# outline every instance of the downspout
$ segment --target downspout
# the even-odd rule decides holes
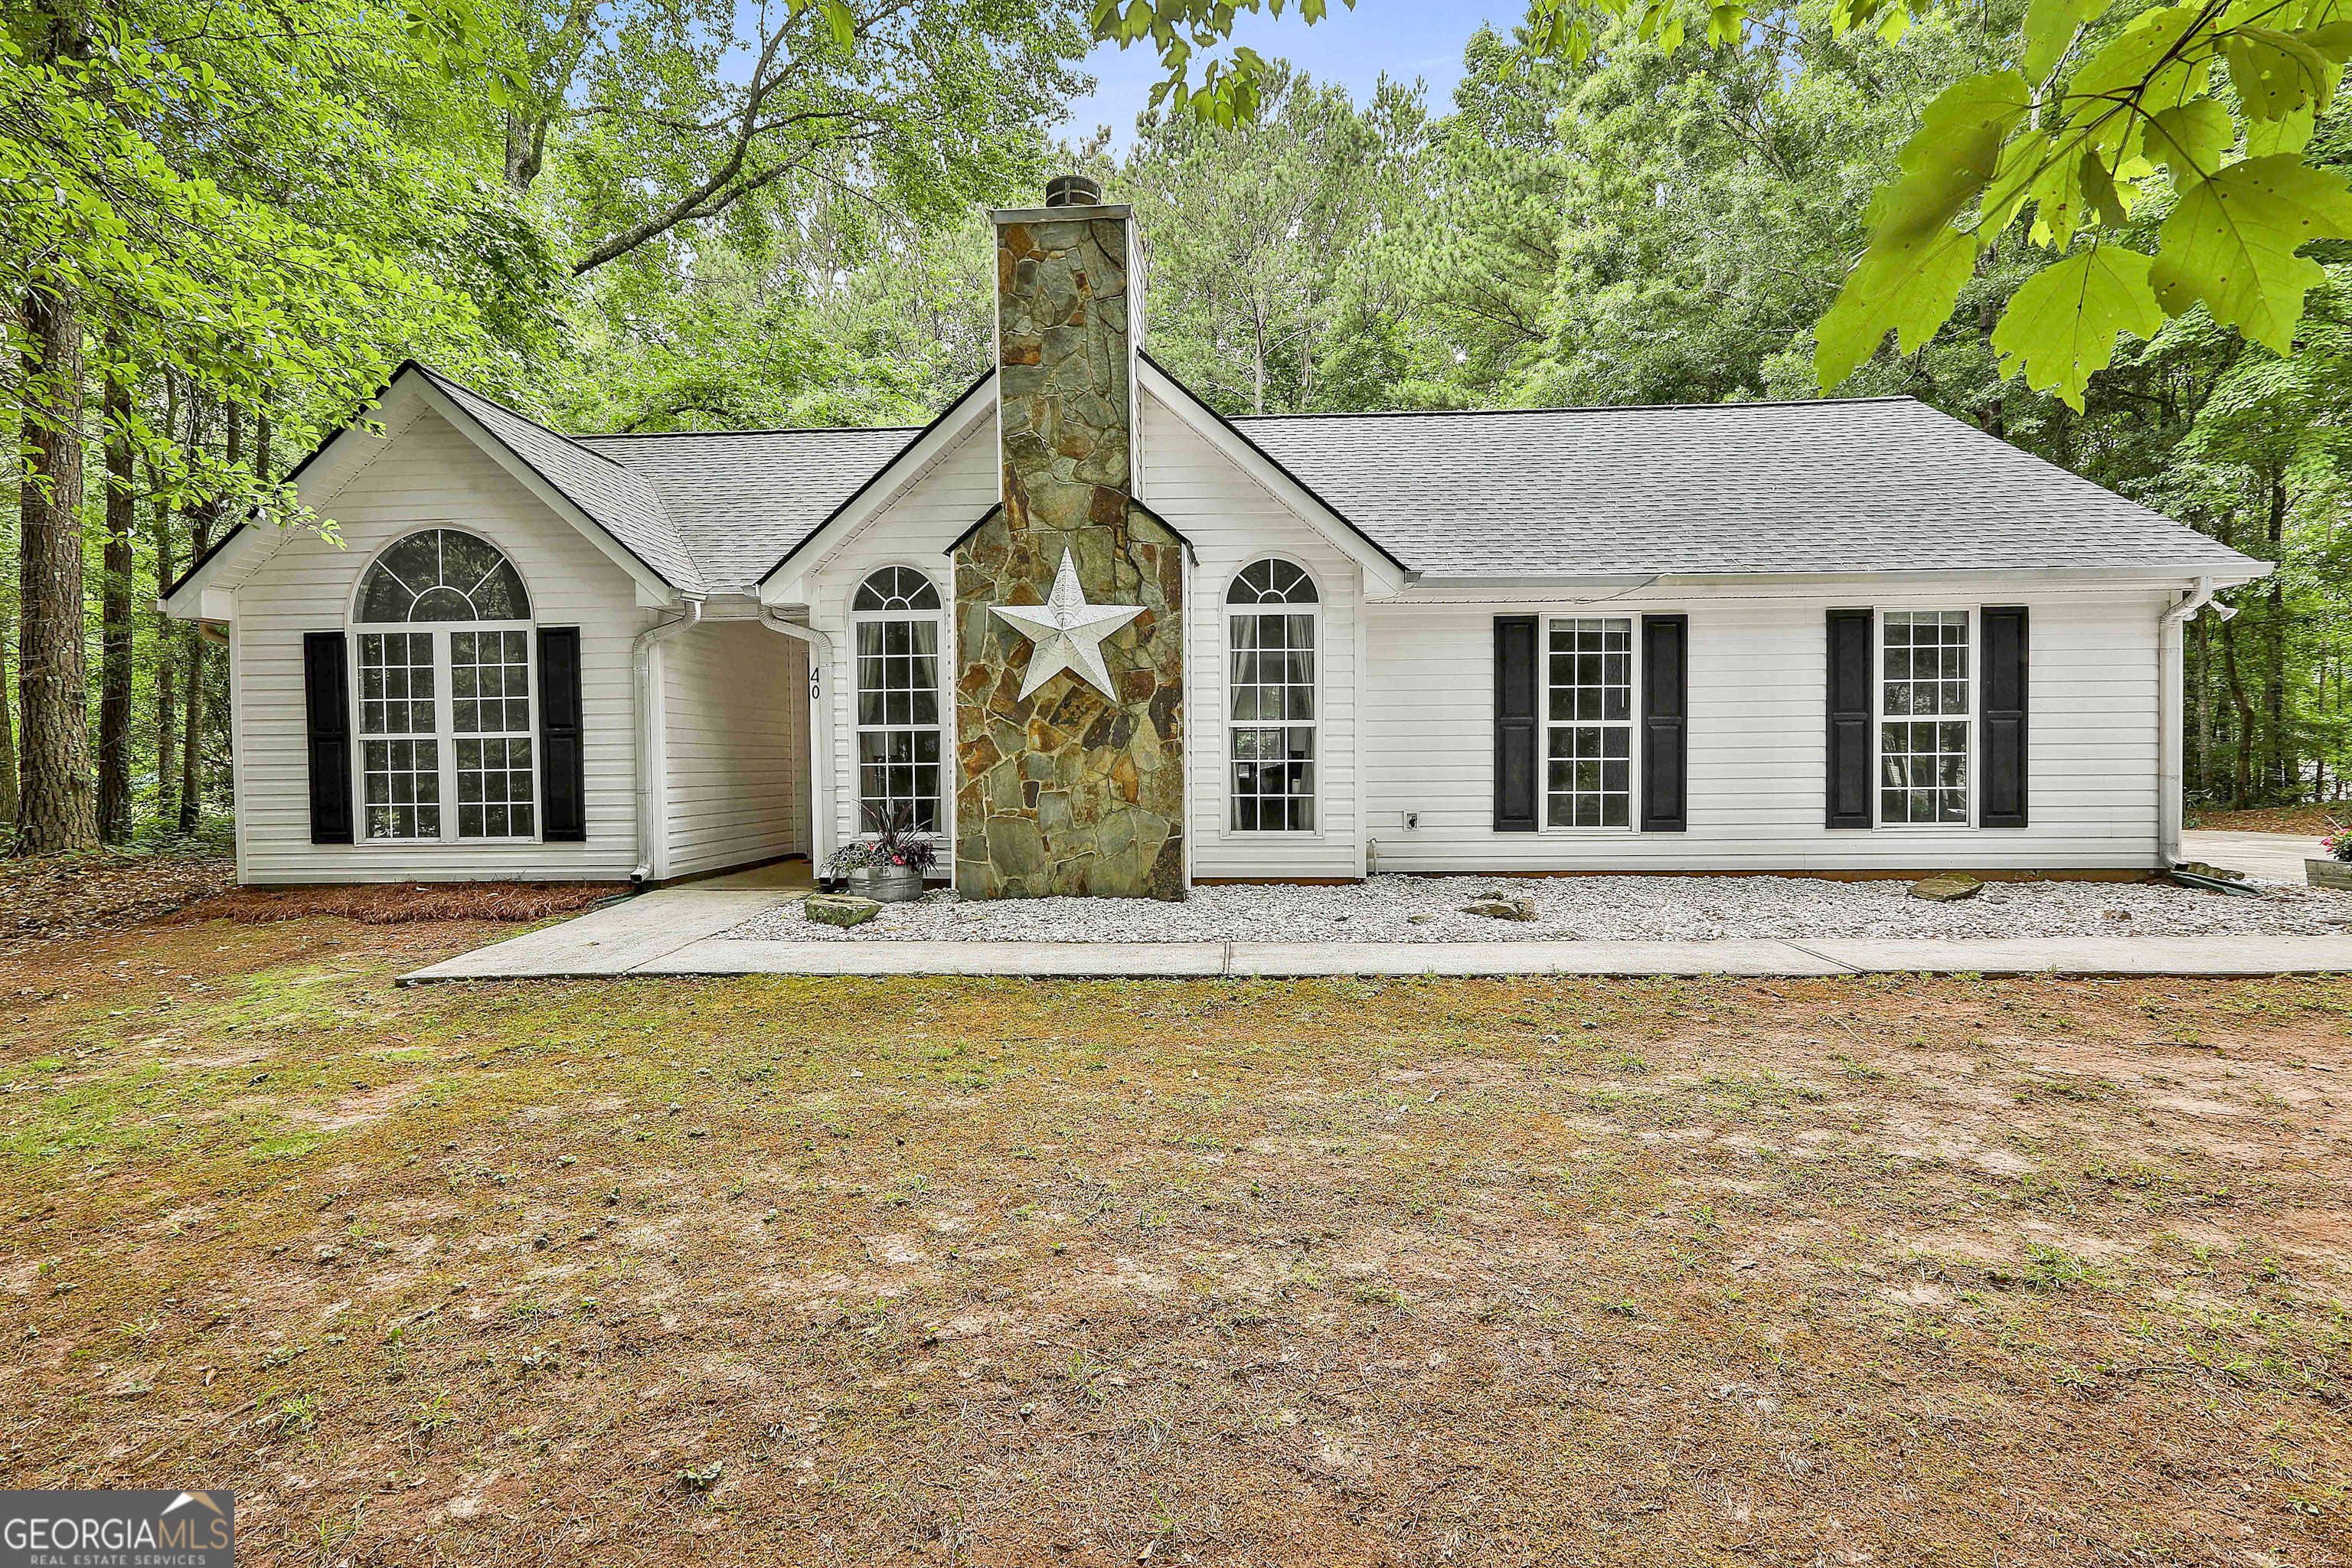
[[[2183,630],[2186,623],[2213,601],[2216,590],[2212,577],[2198,577],[2187,596],[2166,609],[2159,617],[2158,835],[2157,847],[2159,870],[2172,869],[2180,861],[2184,780],[2183,737],[2185,716],[2183,658]]]
[[[704,606],[700,598],[688,597],[677,617],[658,621],[639,634],[633,642],[632,661],[636,715],[637,763],[637,830],[640,861],[630,876],[633,882],[642,885],[652,878],[657,819],[660,760],[656,757],[656,693],[651,658],[655,647],[698,625]]]
[[[829,802],[835,761],[821,674],[833,664],[833,645],[826,635],[814,627],[784,619],[775,608],[763,604],[759,608],[760,622],[771,630],[802,642],[808,650],[809,674],[808,692],[809,714],[807,729],[810,784],[810,857],[812,868],[821,871],[830,853],[834,822]]]

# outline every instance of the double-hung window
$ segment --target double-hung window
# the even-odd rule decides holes
[[[431,530],[407,536],[384,552],[363,578],[354,615],[361,837],[368,841],[531,839],[538,834],[530,605],[520,576],[503,554],[484,540],[452,530]]]
[[[1970,667],[1970,614],[1968,610],[1889,611],[1883,616],[1880,675],[1880,824],[1969,824],[1969,773],[1974,687]]]
[[[915,831],[929,833],[940,830],[941,725],[939,668],[940,603],[935,585],[917,569],[890,565],[873,574],[856,589],[852,607],[855,643],[859,802],[867,820],[891,821],[903,808]]]
[[[1237,575],[1228,593],[1230,762],[1230,826],[1236,832],[1313,832],[1316,826],[1318,591],[1305,571],[1286,561],[1268,558],[1253,563]]]
[[[1546,822],[1550,827],[1628,827],[1631,821],[1631,766],[1633,702],[1633,623],[1630,617],[1564,617],[1548,622],[1547,680]]]

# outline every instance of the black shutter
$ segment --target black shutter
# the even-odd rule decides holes
[[[1647,832],[1681,832],[1686,830],[1687,682],[1687,616],[1684,615],[1646,615],[1642,617],[1643,676],[1641,831]]]
[[[1990,828],[2024,828],[2027,825],[2027,717],[2030,658],[2028,610],[2025,606],[1988,606],[1980,610],[1980,709],[1982,735],[1979,826]]]
[[[316,844],[350,844],[353,842],[353,801],[351,769],[347,636],[343,632],[306,632],[303,638],[310,829],[310,841]]]
[[[1867,609],[1832,609],[1827,613],[1827,778],[1826,826],[1831,829],[1869,829],[1873,825],[1872,794],[1874,767],[1873,739],[1874,612]]]
[[[1501,832],[1535,832],[1538,825],[1538,618],[1531,616],[1494,617],[1495,736],[1494,831]]]
[[[580,842],[585,840],[583,722],[580,657],[580,633],[577,627],[541,627],[539,632],[539,694],[541,716],[541,839],[547,842]]]

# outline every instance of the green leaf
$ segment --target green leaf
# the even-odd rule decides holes
[[[2114,0],[2030,0],[2022,28],[2024,71],[2034,81],[2046,80],[2074,40],[2079,29],[2105,12]]]
[[[2188,188],[2159,229],[2159,248],[2151,278],[2156,297],[2168,314],[2179,315],[2201,300],[2218,320],[2283,355],[2290,354],[2305,293],[2326,276],[2316,263],[2296,253],[2305,243],[2352,235],[2352,195],[2341,175],[2305,164],[2291,153],[2242,161]]]
[[[1962,287],[1973,273],[1977,248],[1973,237],[1947,226],[1873,245],[1847,278],[1838,298],[1816,328],[1815,375],[1822,391],[1835,387],[1874,351],[1889,331],[1896,331],[1899,347],[1907,353],[1922,348],[1949,316]]]
[[[2214,16],[2199,6],[2171,6],[2143,13],[2074,73],[2067,87],[2070,122],[2081,127],[2117,110],[2126,95],[2137,95],[2148,112],[2186,99],[2202,76],[2201,66],[2212,56]]]
[[[2309,144],[2315,132],[2316,113],[2313,106],[2308,105],[2276,120],[2250,121],[2247,127],[2246,153],[2250,159],[2283,153],[2300,154]]]
[[[2334,86],[2331,63],[2305,40],[2293,34],[2246,25],[2233,29],[2221,45],[2223,57],[2247,116],[2257,121],[2276,120],[2309,105],[2325,112]]]
[[[2031,388],[2055,393],[2079,413],[2084,409],[2083,394],[2091,376],[2112,363],[2116,342],[2124,332],[2147,339],[2161,329],[2165,318],[2148,282],[2152,258],[2118,247],[2094,244],[2040,271],[2016,290],[1991,338],[2003,377],[2022,374]]]
[[[2124,202],[2112,177],[2094,146],[2084,151],[2078,165],[2078,182],[2087,205],[2106,225],[2119,228],[2128,220]]]
[[[2149,159],[2169,168],[2176,189],[2184,189],[2194,181],[2210,177],[2220,170],[2221,158],[2235,140],[2235,125],[2224,106],[2210,98],[2201,98],[2156,112],[2147,121],[2143,138],[2143,151]]]
[[[1816,331],[1816,374],[1823,389],[1840,384],[1894,330],[1903,352],[1916,352],[1948,317],[1960,288],[1973,270],[1977,244],[1974,236],[1951,226],[1969,203],[1983,193],[2001,162],[2003,143],[2031,109],[2032,89],[2015,70],[2006,70],[1968,79],[1948,88],[1930,105],[1900,158],[1906,174],[1874,201],[1873,238]]]
[[[830,26],[836,44],[845,50],[854,48],[856,41],[856,20],[847,5],[842,0],[823,0],[823,13]]]

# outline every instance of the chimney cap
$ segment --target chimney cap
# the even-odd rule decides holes
[[[1102,205],[1103,189],[1101,183],[1091,176],[1076,174],[1055,176],[1045,186],[1045,205],[1049,208]]]

